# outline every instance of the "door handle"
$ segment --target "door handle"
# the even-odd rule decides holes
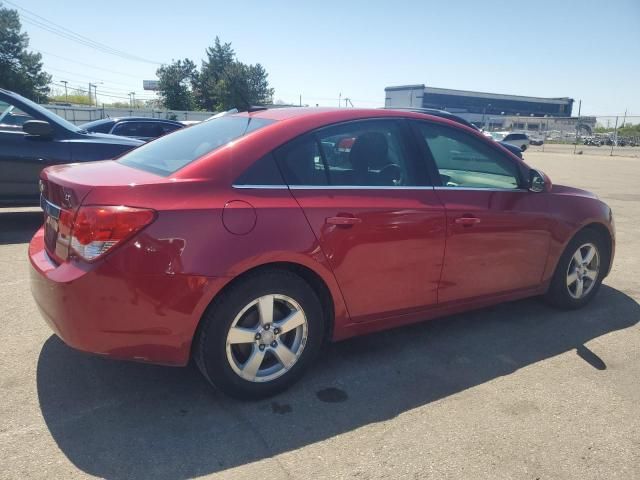
[[[481,219],[473,216],[464,216],[455,219],[455,223],[461,225],[465,227],[471,227],[471,226],[479,224],[481,221]]]
[[[361,223],[362,219],[352,216],[335,216],[326,218],[326,223],[331,225],[348,226]]]

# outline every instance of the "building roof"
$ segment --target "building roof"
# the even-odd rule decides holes
[[[450,95],[476,97],[491,99],[513,100],[520,101],[540,103],[569,103],[575,101],[568,97],[557,97],[551,98],[514,95],[469,91],[429,87],[425,87],[425,93],[430,94]]]
[[[385,91],[397,91],[423,89],[425,94],[462,96],[483,98],[501,100],[510,100],[539,103],[551,103],[556,104],[560,103],[567,104],[572,103],[574,100],[568,97],[555,97],[551,98],[545,97],[538,97],[481,92],[429,87],[422,84],[409,85],[391,86],[385,88]]]

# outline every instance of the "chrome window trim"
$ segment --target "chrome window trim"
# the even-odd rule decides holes
[[[293,185],[288,187],[292,190],[310,190],[314,189],[321,190],[433,190],[434,186],[379,186],[337,185],[336,186],[324,185],[315,186],[311,185]]]
[[[522,188],[512,189],[488,187],[465,187],[443,186],[376,186],[342,185],[331,186],[329,185],[267,185],[251,184],[241,185],[233,184],[231,188],[240,189],[279,189],[302,190],[447,190],[470,191],[521,192],[528,192],[528,190]]]
[[[288,189],[287,185],[271,185],[249,184],[234,184],[233,183],[232,188],[241,189]]]
[[[528,189],[518,188],[512,189],[492,187],[468,187],[446,186],[436,186],[434,190],[454,190],[477,191],[485,191],[508,192],[528,192]]]

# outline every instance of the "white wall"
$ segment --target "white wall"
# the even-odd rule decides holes
[[[175,119],[179,121],[190,120],[202,121],[214,114],[216,112],[194,111],[187,111],[148,109],[97,108],[93,107],[71,106],[73,107],[49,104],[42,106],[71,122],[77,125],[102,118],[109,118],[131,116],[136,116],[169,119],[173,119],[175,114]]]

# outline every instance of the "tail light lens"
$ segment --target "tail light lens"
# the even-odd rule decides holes
[[[79,209],[74,220],[71,233],[71,249],[78,256],[87,261],[92,261],[102,256],[119,243],[130,237],[152,222],[156,216],[154,210],[120,206],[84,206]]]

